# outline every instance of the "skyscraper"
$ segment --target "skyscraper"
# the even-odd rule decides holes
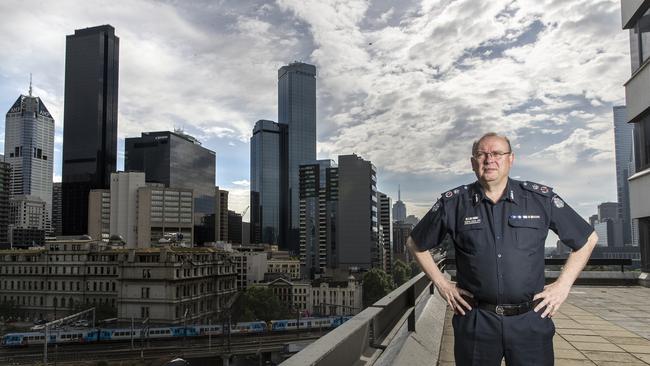
[[[338,254],[338,265],[340,269],[383,268],[385,251],[379,240],[379,231],[376,182],[376,169],[372,163],[353,154],[338,156],[338,199],[337,226],[338,238],[337,242]]]
[[[301,164],[307,164],[316,160],[316,70],[315,66],[299,62],[295,62],[282,67],[278,71],[278,123],[288,125],[288,202],[289,210],[288,235],[286,248],[296,254],[299,250],[299,170]]]
[[[401,190],[402,189],[398,188],[398,201],[394,202],[392,210],[393,210],[393,221],[398,222],[404,222],[406,218],[406,208],[405,204],[401,201]]]
[[[202,146],[200,142],[193,137],[178,130],[172,132],[167,131],[159,132],[142,132],[141,137],[125,138],[125,171],[144,171],[147,182],[164,184],[164,187],[194,189],[194,242],[200,244],[215,241],[216,194],[215,190],[216,168],[216,153]]]
[[[288,215],[287,198],[288,180],[287,161],[287,125],[280,124],[267,120],[258,120],[255,125],[251,139],[251,171],[250,175],[251,183],[250,202],[251,242],[256,243],[279,244],[280,248],[286,249],[286,234]]]
[[[57,182],[53,183],[52,196],[52,215],[51,213],[52,221],[52,230],[55,236],[62,236],[62,182]]]
[[[383,242],[384,254],[384,268],[389,274],[392,270],[393,254],[393,220],[391,212],[391,198],[381,192],[377,192],[379,232]]]
[[[90,189],[108,189],[110,185],[110,174],[116,170],[119,51],[119,38],[115,36],[115,29],[109,25],[77,30],[66,38],[63,153],[62,170],[63,235],[87,234],[88,196]]]
[[[10,182],[11,166],[10,164],[0,160],[0,248],[5,248],[9,246],[8,230],[10,218],[10,196],[11,186]]]
[[[633,125],[627,123],[627,112],[625,106],[613,106],[615,142],[615,149],[616,167],[618,207],[619,217],[622,221],[623,229],[623,238],[625,245],[633,244],[630,213],[629,188],[627,178],[633,174]]]
[[[37,197],[45,203],[45,210],[43,214],[44,226],[40,228],[50,233],[51,229],[53,170],[54,120],[40,98],[32,95],[32,88],[30,84],[29,95],[20,95],[6,115],[5,132],[5,143],[4,147],[5,161],[11,165],[11,196],[19,196],[26,195]]]
[[[332,199],[332,195],[327,192],[332,190],[331,184],[337,184],[337,180],[327,179],[332,176],[331,170],[336,168],[336,163],[332,160],[319,160],[315,163],[301,165],[299,173],[300,189],[299,195],[300,203],[300,261],[302,278],[314,279],[317,274],[324,274],[329,263],[332,263],[331,252],[330,248],[335,241],[335,227],[333,223],[336,216],[335,211],[336,201]]]

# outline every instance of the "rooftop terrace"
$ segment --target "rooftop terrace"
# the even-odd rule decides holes
[[[283,363],[288,366],[299,365],[454,365],[453,350],[453,331],[451,327],[451,313],[426,276],[421,273],[351,319]],[[640,272],[598,271],[585,271],[554,319],[557,333],[554,338],[556,365],[650,365],[650,288],[637,285]],[[547,271],[547,282],[558,276],[556,272]],[[444,268],[443,259],[440,266]]]

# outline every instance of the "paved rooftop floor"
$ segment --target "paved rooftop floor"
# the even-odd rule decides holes
[[[624,366],[650,365],[650,288],[640,287],[609,287],[575,286],[567,299],[554,318],[556,333],[554,339],[556,366],[590,365],[607,366],[611,365]],[[443,366],[454,365],[453,348],[453,330],[451,326],[452,313],[448,309],[438,365]]]

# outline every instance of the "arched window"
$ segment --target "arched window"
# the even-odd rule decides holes
[[[58,301],[56,297],[54,298],[53,299],[53,307],[55,307],[55,309],[58,305]]]

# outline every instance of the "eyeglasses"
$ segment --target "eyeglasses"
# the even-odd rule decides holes
[[[504,158],[504,156],[511,154],[511,151],[505,152],[498,151],[488,152],[482,151],[478,151],[472,156],[476,159],[480,161],[487,160],[488,157],[491,157],[495,159],[500,160]]]

